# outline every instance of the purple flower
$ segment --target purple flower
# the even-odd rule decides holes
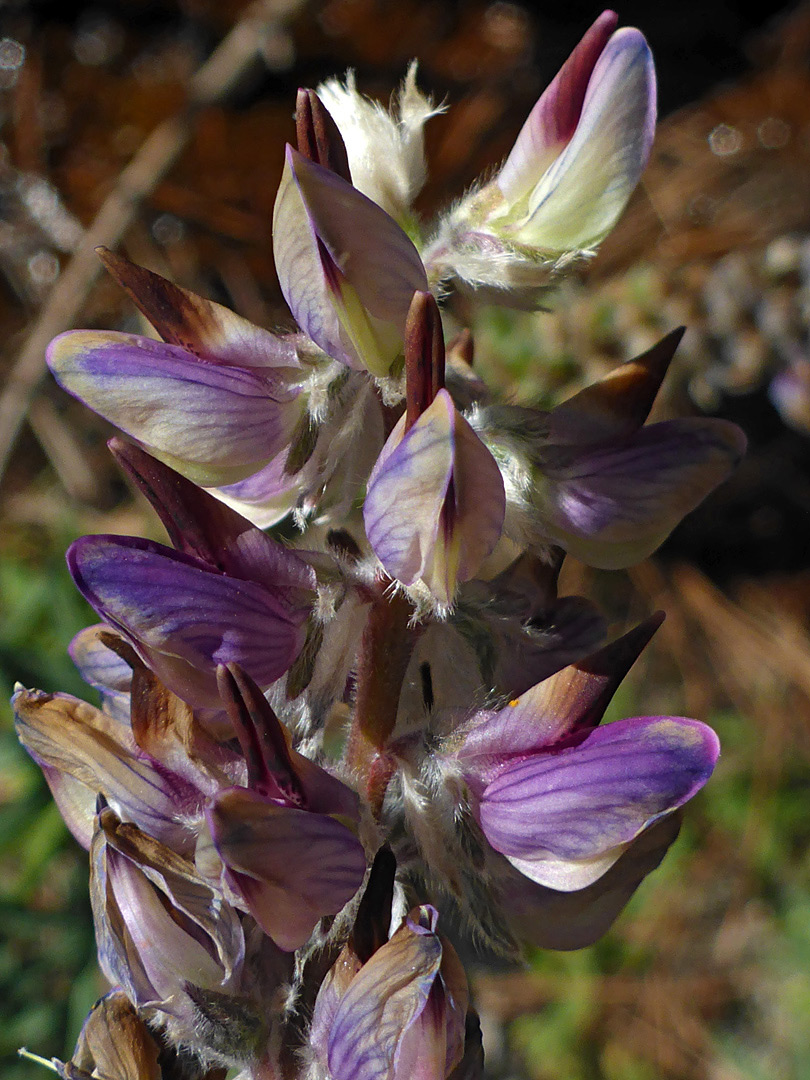
[[[445,1080],[463,1056],[468,991],[463,969],[452,947],[436,933],[438,914],[429,904],[412,910],[392,937],[361,964],[346,949],[323,984],[315,1004],[310,1041],[319,1060],[328,1067],[330,1080]]]
[[[490,226],[524,244],[547,252],[594,248],[616,223],[647,162],[654,135],[656,108],[656,88],[652,56],[643,35],[633,27],[615,31],[617,15],[605,10],[593,24],[534,107],[494,182],[507,203],[496,208],[489,221]]]
[[[306,622],[314,597],[315,575],[298,555],[281,547],[240,515],[140,449],[118,441],[112,444],[116,455],[156,508],[178,550],[135,537],[93,536],[78,539],[67,552],[68,565],[78,587],[93,608],[131,643],[167,686],[195,707],[220,708],[215,671],[218,663],[237,662],[249,669],[263,686],[268,686],[287,671],[304,644]]]
[[[111,252],[102,252],[103,261],[163,337],[163,341],[113,331],[72,331],[58,336],[48,348],[48,364],[60,385],[188,477],[208,486],[234,483],[257,472],[288,446],[302,410],[299,395],[300,366],[293,340],[276,338],[226,309],[189,292]]]
[[[359,814],[356,794],[324,770],[292,749],[290,738],[256,685],[234,666],[219,671],[221,693],[247,761],[247,787],[229,787],[217,793],[206,808],[206,819],[216,853],[221,861],[221,880],[233,904],[249,912],[279,948],[290,951],[304,945],[321,916],[337,914],[362,884],[366,863],[362,845],[343,821],[357,822]],[[197,852],[203,860],[212,853],[201,847]]]
[[[388,376],[395,360],[402,354],[406,319],[413,292],[427,288],[427,278],[420,256],[410,239],[389,215],[340,176],[289,147],[273,215],[274,252],[281,289],[297,323],[329,355],[352,368],[365,369],[375,376]]]
[[[634,718],[597,726],[616,685],[659,621],[632,632],[589,658],[560,671],[499,710],[479,712],[467,727],[453,756],[462,771],[471,794],[472,810],[489,844],[532,882],[565,892],[586,888],[608,871],[635,840],[655,822],[679,808],[703,786],[711,774],[719,752],[718,738],[710,728],[696,720],[667,716]]]
[[[406,586],[421,585],[439,611],[448,609],[454,600],[457,583],[471,579],[499,540],[505,513],[504,484],[496,461],[455,406],[449,393],[444,388],[444,352],[440,314],[430,294],[416,293],[410,309],[405,353],[408,407],[388,439],[369,477],[364,508],[364,520],[369,543],[388,574]]]
[[[643,426],[683,331],[675,331],[643,355],[624,364],[548,413],[507,406],[482,408],[477,425],[487,443],[514,457],[510,475],[512,512],[507,517],[506,533],[521,544],[555,543],[589,565],[612,570],[640,562],[665,540],[674,527],[732,472],[746,448],[745,436],[735,424],[711,418],[690,417]]]
[[[237,986],[244,955],[244,936],[238,915],[200,875],[191,862],[140,831],[135,825],[122,823],[108,806],[100,811],[91,851],[91,892],[100,964],[111,983],[123,986],[132,1002],[139,1007],[155,1008],[190,1024],[194,1011],[189,989],[233,991]]]
[[[615,31],[618,16],[607,10],[594,23],[533,108],[502,168],[489,183],[464,198],[445,218],[424,256],[432,279],[454,275],[474,286],[494,290],[502,303],[536,301],[537,289],[549,284],[551,274],[578,256],[589,256],[615,225],[646,166],[654,135],[656,108],[656,86],[652,56],[643,35],[633,27]]]

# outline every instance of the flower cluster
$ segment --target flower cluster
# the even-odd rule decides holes
[[[413,66],[390,113],[359,96],[351,79],[298,93],[297,148],[288,147],[273,219],[278,279],[298,329],[275,335],[107,250],[100,257],[154,328],[156,336],[80,330],[57,337],[47,356],[56,380],[127,434],[110,442],[115,458],[162,518],[170,544],[123,536],[86,536],[70,546],[67,562],[77,586],[103,621],[74,639],[72,659],[103,700],[100,709],[64,694],[18,689],[14,701],[20,740],[42,768],[69,829],[90,854],[92,902],[101,967],[114,988],[90,1014],[72,1062],[53,1064],[62,1077],[160,1077],[170,1054],[185,1054],[185,1075],[217,1077],[234,1066],[245,1080],[293,1076],[316,1080],[476,1080],[484,1066],[462,963],[438,927],[461,927],[491,948],[515,957],[525,943],[570,950],[601,936],[677,834],[679,808],[709,779],[719,750],[714,732],[696,720],[659,715],[600,724],[612,694],[660,622],[659,615],[605,645],[605,621],[588,599],[557,594],[558,572],[566,552],[598,568],[623,568],[647,556],[732,469],[745,444],[736,426],[702,417],[644,424],[679,339],[678,332],[549,412],[509,405],[475,375],[468,334],[446,344],[438,301],[454,288],[513,304],[535,303],[565,267],[589,255],[617,220],[644,166],[654,127],[655,79],[647,42],[608,11],[597,20],[532,111],[503,167],[427,230],[412,208],[425,174],[423,127],[437,109],[418,90]],[[291,514],[300,538],[286,547],[263,530]]]

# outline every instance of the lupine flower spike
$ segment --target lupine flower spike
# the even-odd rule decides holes
[[[574,261],[589,256],[616,221],[644,167],[653,134],[656,82],[643,35],[604,12],[533,109],[503,166],[432,224],[422,223],[412,203],[425,178],[423,125],[438,111],[418,89],[413,64],[390,113],[359,95],[353,78],[298,92],[297,148],[287,147],[274,211],[272,252],[294,327],[273,334],[107,250],[100,257],[159,336],[73,330],[53,341],[47,359],[60,385],[122,429],[109,448],[164,524],[168,543],[118,534],[81,537],[67,550],[69,572],[102,622],[77,634],[70,653],[101,705],[52,690],[16,689],[13,700],[19,739],[43,772],[69,830],[90,855],[90,888],[100,966],[112,989],[91,1012],[70,1062],[47,1062],[63,1080],[224,1080],[227,1069],[250,1080],[482,1080],[482,1041],[462,962],[479,944],[518,960],[525,945],[579,949],[603,935],[676,838],[683,807],[709,779],[720,751],[715,734],[697,719],[659,714],[602,722],[611,697],[662,619],[656,615],[606,644],[608,620],[587,597],[558,595],[558,576],[567,553],[599,568],[627,567],[648,555],[735,466],[745,442],[735,425],[699,416],[645,424],[680,332],[550,410],[519,408],[479,376],[469,330],[446,342],[440,306],[462,288],[467,298],[527,306]],[[262,530],[288,516],[283,541]]]

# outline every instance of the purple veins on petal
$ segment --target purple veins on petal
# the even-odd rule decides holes
[[[169,771],[161,768],[146,754],[140,752],[128,727],[92,706],[69,695],[20,690],[12,698],[18,737],[32,758],[41,766],[61,812],[72,833],[84,848],[90,847],[96,797],[100,793],[125,818],[135,822],[152,835],[179,849],[188,845],[188,833],[177,817],[200,808],[202,793]]]
[[[530,879],[558,888],[573,889],[587,886],[617,860],[625,846],[659,817],[680,807],[704,785],[713,770],[720,748],[714,731],[697,721],[672,717],[647,718],[619,721],[596,729],[576,746],[555,752],[535,754],[509,764],[486,788],[481,797],[480,822],[488,841]]]
[[[364,518],[369,542],[389,575],[409,586],[421,579],[439,604],[452,604],[457,582],[472,578],[501,535],[505,510],[504,484],[495,460],[455,407],[447,390],[440,390],[431,404],[403,437],[404,419],[391,434],[370,477],[364,507]]]
[[[540,484],[539,492],[547,535],[586,563],[605,569],[621,568],[642,560],[658,547],[685,515],[695,508],[715,487],[729,477],[745,450],[745,437],[735,424],[707,418],[687,418],[646,426],[622,444],[581,451],[561,451],[554,462],[553,447]]]
[[[337,914],[360,887],[366,868],[365,855],[361,844],[346,826],[325,814],[312,813],[279,803],[246,788],[230,788],[219,794],[206,812],[213,843],[225,867],[225,879],[234,894],[281,949],[291,951],[303,945],[321,916]]]
[[[101,246],[96,251],[108,272],[128,294],[166,343],[177,346],[199,358],[213,363],[238,367],[267,369],[300,367],[293,337],[279,337],[255,325],[228,309],[178,286],[157,274]]]
[[[132,672],[130,665],[104,641],[104,636],[113,634],[108,625],[98,624],[79,632],[68,645],[68,652],[84,681],[101,693],[104,711],[117,720],[127,724],[130,714],[130,691]]]
[[[130,334],[96,331],[72,331],[55,338],[47,353],[50,369],[62,387],[194,481],[211,486],[236,482],[258,471],[287,446],[300,411],[296,390],[270,370],[244,368],[205,362],[181,347]]]
[[[131,641],[162,681],[180,697],[197,707],[220,707],[215,674],[216,664],[234,661],[251,671],[260,685],[268,686],[286,671],[299,652],[304,638],[302,611],[283,602],[266,585],[226,575],[201,560],[150,541],[132,537],[100,536],[82,538],[68,548],[68,566],[80,591],[99,614]]]
[[[309,612],[316,584],[315,572],[299,555],[277,543],[241,515],[139,447],[114,437],[108,444],[113,455],[150,502],[160,517],[176,550],[206,563],[211,568],[236,577],[266,585],[278,600],[286,605],[292,618],[302,622]]]
[[[405,1080],[408,1076],[422,1080],[443,1080],[455,1062],[451,1057],[448,1068],[448,1038],[436,1039],[437,1031],[430,1029],[442,1026],[444,1003],[435,999],[442,994],[441,977],[443,945],[435,930],[435,912],[431,907],[418,908],[427,915],[417,921],[411,916],[356,974],[336,1010],[328,1041],[328,1066],[334,1080]],[[408,1045],[411,1031],[416,1039],[416,1045]],[[461,1024],[466,1003],[465,999],[461,1005]],[[458,1049],[454,1038],[454,1053]]]

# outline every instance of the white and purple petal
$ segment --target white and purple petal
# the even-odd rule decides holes
[[[503,479],[494,458],[458,411],[446,389],[441,391],[403,437],[404,418],[392,432],[370,476],[364,506],[364,518],[369,542],[389,575],[409,586],[421,579],[440,605],[452,604],[457,583],[471,578],[496,545],[501,533],[505,511]]]
[[[604,569],[617,569],[639,562],[657,548],[687,513],[694,509],[716,486],[728,478],[744,453],[746,440],[737,425],[709,418],[685,418],[643,427],[635,436],[616,445],[578,452],[572,448],[549,447],[537,488],[543,530],[549,538],[586,563]]]
[[[287,446],[300,413],[297,392],[270,370],[230,367],[201,360],[185,349],[140,336],[109,331],[73,331],[58,336],[49,347],[47,357],[52,372],[62,387],[188,477],[207,486],[234,483],[258,471]]]
[[[129,295],[166,343],[178,346],[200,358],[217,364],[247,368],[300,368],[296,346],[299,340],[293,335],[277,336],[257,326],[225,307],[178,286],[157,274],[101,246],[96,251],[108,271]]]
[[[412,1073],[398,1073],[398,1057],[403,1038],[428,1006],[442,960],[442,944],[434,931],[435,917],[432,926],[422,926],[409,919],[371,958],[354,978],[335,1013],[329,1038],[328,1065],[333,1080],[401,1080]],[[440,1080],[445,1077],[443,1053],[440,1071],[433,1074]],[[423,1080],[424,1072],[416,1072],[417,1080]]]
[[[341,177],[289,148],[273,215],[274,252],[281,289],[298,324],[329,355],[353,368],[366,369],[377,375],[387,375],[394,360],[401,353],[406,317],[414,291],[427,289],[426,272],[414,244],[388,214]]]
[[[527,213],[503,226],[503,231],[519,242],[550,252],[593,248],[607,235],[623,210],[645,167],[654,135],[656,108],[655,73],[651,54],[644,36],[636,29],[625,28],[613,34],[599,57],[589,82],[577,128],[567,145],[552,163],[529,196]]]
[[[480,824],[490,844],[532,881],[565,891],[583,888],[601,876],[620,856],[630,842],[663,815],[680,807],[704,785],[713,770],[720,748],[714,731],[695,720],[671,717],[625,719],[594,730],[579,744],[557,752],[535,754],[508,765],[484,790],[480,804]]]
[[[574,134],[580,118],[588,84],[597,62],[617,24],[619,18],[614,11],[606,10],[593,23],[535,105],[523,126],[507,159],[496,177],[496,183],[508,200],[514,204],[529,193]]]

